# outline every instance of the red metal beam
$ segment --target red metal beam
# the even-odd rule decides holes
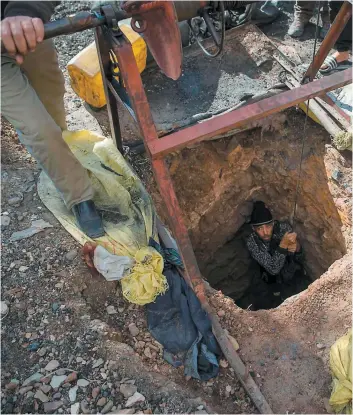
[[[249,374],[240,358],[220,324],[217,316],[208,301],[205,291],[205,286],[197,262],[183,217],[175,192],[167,166],[164,160],[153,160],[152,165],[156,181],[162,197],[165,202],[173,235],[176,239],[186,272],[186,280],[193,288],[203,308],[210,317],[214,333],[225,356],[236,373],[240,381],[256,406],[261,413],[268,414],[272,413],[271,409],[255,382]],[[119,39],[113,48],[118,60],[120,71],[137,119],[146,148],[149,143],[157,139],[157,133],[139,72],[130,43],[125,38]]]
[[[352,83],[352,72],[350,68],[346,70],[301,86],[255,103],[240,108],[231,112],[221,115],[163,137],[163,138],[149,140],[148,145],[149,151],[153,159],[162,158],[172,152],[179,151],[189,145],[222,134],[251,122],[296,105],[309,99],[346,85]]]
[[[349,1],[345,1],[341,7],[336,17],[324,39],[320,46],[320,47],[313,60],[302,79],[302,83],[313,80],[331,49],[333,48],[339,37],[349,20],[352,16],[352,5]]]

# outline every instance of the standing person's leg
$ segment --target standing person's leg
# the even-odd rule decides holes
[[[350,51],[352,47],[352,18],[350,18],[338,39],[335,45],[336,52],[326,58],[323,64],[320,69],[320,73],[329,73],[336,68],[341,69],[345,69],[351,66],[351,64],[348,60],[350,56]],[[330,10],[331,8],[330,17],[332,24],[344,1],[330,1]]]
[[[292,37],[300,37],[304,32],[305,27],[308,23],[313,14],[313,12],[315,5],[315,1],[296,1],[294,8],[295,9],[294,14],[294,20],[288,30],[288,34]]]
[[[65,109],[64,105],[65,83],[64,76],[59,66],[57,53],[54,44],[53,40],[46,40],[37,46],[35,52],[27,54],[21,67],[22,72],[26,75],[30,83],[47,111],[51,116],[59,127],[63,130],[67,129]]]
[[[1,82],[2,92],[1,97],[2,113],[8,120],[20,133],[21,141],[42,166],[61,193],[68,208],[73,209],[81,229],[90,236],[97,237],[104,233],[99,215],[92,206],[93,202],[89,202],[93,197],[93,190],[87,172],[74,156],[63,139],[61,129],[66,127],[63,109],[63,104],[59,104],[59,95],[62,101],[63,90],[62,77],[52,79],[52,83],[48,82],[49,76],[40,88],[42,96],[44,96],[44,89],[47,88],[47,100],[53,99],[49,106],[50,110],[61,125],[60,127],[48,112],[27,78],[14,59],[6,55],[1,55]],[[48,55],[37,60],[37,66],[32,70],[41,73],[40,65],[48,65],[48,60],[55,55]],[[31,53],[31,59],[35,59],[37,51]],[[41,48],[39,46],[38,52],[40,57]],[[77,208],[81,209],[77,215]],[[47,44],[42,47],[47,48]],[[29,75],[33,78],[33,74]]]

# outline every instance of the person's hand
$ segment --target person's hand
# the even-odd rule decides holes
[[[288,247],[296,243],[297,234],[293,232],[286,232],[282,238],[280,243],[280,247],[286,249],[288,249]]]
[[[30,52],[35,50],[37,44],[43,41],[44,35],[44,25],[41,19],[37,18],[33,18],[26,16],[16,16],[12,17],[8,17],[1,21],[1,41],[7,52],[9,54],[15,58],[18,64],[22,64],[25,55]]]
[[[295,253],[297,250],[297,243],[295,242],[290,244],[289,244],[287,248],[288,251],[292,253]]]

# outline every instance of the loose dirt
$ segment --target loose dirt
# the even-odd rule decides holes
[[[39,200],[35,185],[40,172],[36,163],[18,141],[16,133],[6,121],[2,120],[1,188],[2,194],[2,299],[9,305],[9,313],[1,325],[2,342],[1,403],[3,413],[72,413],[120,412],[125,413],[257,413],[237,380],[232,369],[224,362],[218,378],[206,383],[185,379],[182,368],[174,369],[163,360],[158,345],[149,335],[143,308],[128,304],[119,292],[115,284],[92,276],[81,259],[80,247]],[[329,271],[298,298],[274,310],[250,313],[236,307],[232,301],[221,293],[210,290],[210,299],[217,312],[221,309],[226,311],[221,323],[239,342],[241,356],[275,412],[325,412],[324,399],[329,397],[330,376],[328,370],[328,355],[331,344],[351,326],[350,307],[350,292],[351,265],[348,255],[333,264]],[[70,129],[87,128],[108,135],[107,125],[103,123],[101,128],[95,118],[87,112],[82,102],[71,89],[65,67],[69,59],[94,39],[89,31],[55,40],[67,86],[65,101]],[[159,211],[162,204],[152,181],[148,162],[145,157],[128,155],[133,165],[154,197]],[[29,227],[32,220],[43,219],[53,226],[27,239],[13,243],[8,242],[12,233]],[[131,409],[126,409],[127,395],[122,393],[121,385],[136,385],[136,390],[146,398]],[[54,18],[59,18],[69,13],[89,9],[90,2],[67,2],[59,6]],[[47,382],[65,374],[67,384],[48,387]],[[69,401],[78,379],[86,379],[89,385],[77,388],[75,400]],[[285,23],[281,20],[273,26],[274,36],[278,35],[277,30],[286,31],[285,16]],[[38,371],[42,376],[35,379],[24,389],[23,382]],[[133,322],[140,333],[134,338],[127,327]],[[341,204],[345,217],[350,216],[344,195]],[[335,198],[342,198],[341,188],[337,186],[331,191]],[[306,44],[313,44],[310,38],[299,53],[308,57]],[[146,357],[146,347],[156,351],[150,357]],[[50,361],[53,366],[59,365],[51,371],[45,369]],[[108,307],[113,305],[115,314],[108,314]],[[318,348],[316,344],[323,344],[325,348]],[[333,152],[332,161],[338,155]]]

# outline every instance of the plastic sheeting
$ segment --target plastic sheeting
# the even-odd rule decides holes
[[[333,378],[333,389],[329,403],[333,410],[337,413],[341,413],[352,414],[352,329],[346,335],[337,340],[331,348],[330,353],[330,367]]]
[[[79,161],[88,171],[95,193],[94,200],[98,209],[103,212],[103,222],[106,235],[94,240],[97,244],[103,246],[107,251],[116,255],[133,257],[140,248],[148,245],[150,237],[158,241],[155,222],[156,218],[152,201],[137,175],[132,170],[126,161],[114,145],[113,141],[86,130],[71,132],[65,131],[62,136]],[[83,245],[92,240],[78,228],[73,215],[67,209],[60,195],[51,181],[43,171],[40,176],[38,187],[38,193],[43,203],[56,217],[62,225],[77,241]]]

